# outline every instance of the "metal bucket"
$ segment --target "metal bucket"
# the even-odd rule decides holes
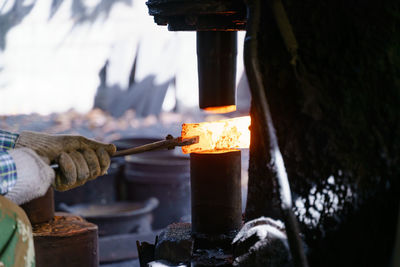
[[[142,233],[151,231],[152,212],[158,205],[158,200],[155,198],[151,198],[143,202],[118,202],[107,204],[92,204],[86,203],[69,206],[64,204],[60,204],[60,208],[67,212],[77,214],[81,216],[88,221],[97,225],[98,227],[99,236],[105,236],[132,233]]]
[[[67,191],[61,192],[55,191],[54,197],[55,199],[56,209],[59,210],[59,206],[62,202],[68,205],[73,205],[83,203],[99,203],[104,204],[111,203],[115,202],[118,198],[118,185],[120,177],[122,174],[122,162],[113,160],[108,170],[108,174],[99,177],[92,181],[88,181],[85,185]]]
[[[171,153],[145,153],[137,156],[129,156],[125,158],[126,163],[124,173],[126,183],[127,197],[128,200],[141,201],[148,199],[150,197],[156,197],[159,201],[159,206],[154,212],[153,229],[161,229],[173,222],[179,222],[181,218],[190,215],[190,163],[188,157],[174,155]]]

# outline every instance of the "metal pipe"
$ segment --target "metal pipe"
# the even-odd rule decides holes
[[[241,191],[241,151],[231,151],[223,153],[190,153],[190,160],[191,186],[191,196],[192,232],[195,237],[201,235],[229,235],[233,234],[232,239],[242,224]]]
[[[282,155],[280,151],[277,138],[264,87],[260,70],[258,50],[258,38],[261,10],[261,5],[260,0],[246,0],[247,10],[247,29],[244,47],[244,58],[245,68],[249,83],[253,101],[258,112],[261,116],[260,119],[263,127],[267,132],[267,138],[266,143],[269,147],[267,158],[271,159],[268,165],[275,183],[278,188],[277,192],[279,197],[280,206],[286,229],[289,245],[295,266],[302,267],[307,267],[308,263],[299,233],[299,228],[297,219],[292,210],[292,203],[291,192],[285,167]]]
[[[234,107],[233,112],[236,108],[236,66],[237,44],[237,32],[231,31],[198,31],[197,36],[198,75],[199,87],[199,105],[201,109],[211,109],[219,107]]]

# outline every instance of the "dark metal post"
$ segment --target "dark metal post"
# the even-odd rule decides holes
[[[203,109],[212,107],[216,107],[236,105],[236,66],[237,44],[237,32],[231,31],[198,31],[197,36],[198,75],[199,85],[199,106]]]
[[[190,157],[191,177],[192,232],[194,236],[209,235],[227,235],[234,234],[240,229],[242,224],[241,189],[241,151],[232,151],[223,153],[192,153]]]

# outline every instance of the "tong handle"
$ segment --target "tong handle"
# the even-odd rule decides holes
[[[197,143],[199,142],[199,137],[197,136],[183,139],[182,137],[173,138],[171,135],[168,135],[165,140],[158,141],[140,146],[127,149],[118,151],[112,155],[112,157],[116,157],[129,155],[141,153],[154,150],[163,149],[167,148],[168,149],[172,149],[176,147],[177,146],[185,146]]]

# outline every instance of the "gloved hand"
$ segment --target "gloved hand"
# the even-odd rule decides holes
[[[35,132],[23,131],[19,136],[16,142],[15,148],[27,147],[35,151],[40,156],[49,159],[50,162],[59,164],[59,171],[57,171],[53,185],[56,190],[63,191],[71,189],[84,184],[86,181],[94,179],[100,175],[105,174],[110,164],[110,156],[114,154],[117,148],[112,144],[106,144],[88,139],[82,136],[64,135],[53,135]]]

